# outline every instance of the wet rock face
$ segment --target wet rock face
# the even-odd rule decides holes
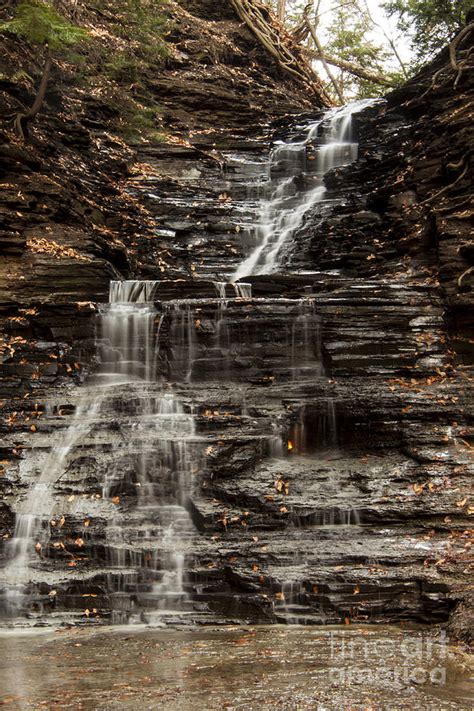
[[[155,619],[157,580],[166,564],[156,532],[165,525],[140,507],[138,461],[146,441],[150,475],[174,505],[172,476],[160,469],[156,434],[135,432],[143,401],[163,394],[160,377],[170,382],[186,413],[195,419],[197,467],[184,502],[194,527],[181,522],[186,544],[185,579],[186,602],[172,619],[233,620],[315,622],[418,620],[425,622],[446,621],[468,584],[471,507],[465,493],[469,485],[472,420],[468,362],[471,293],[456,282],[471,257],[466,235],[465,178],[439,198],[430,199],[450,181],[438,168],[465,151],[466,86],[453,93],[448,80],[429,97],[421,97],[435,68],[383,104],[368,109],[359,117],[360,161],[326,176],[328,192],[322,212],[310,214],[287,248],[281,273],[251,277],[252,298],[223,286],[249,251],[248,226],[254,223],[271,140],[287,135],[288,121],[256,128],[248,125],[248,112],[235,117],[229,101],[222,126],[216,126],[218,94],[193,119],[203,128],[186,145],[164,144],[143,147],[138,159],[148,170],[131,175],[126,188],[152,219],[146,236],[131,239],[126,229],[123,245],[94,239],[93,261],[43,259],[40,252],[19,258],[23,237],[7,243],[10,266],[25,260],[35,277],[15,282],[14,298],[0,311],[5,335],[2,396],[5,417],[0,484],[7,503],[0,512],[2,535],[11,537],[13,510],[40,473],[40,460],[69,427],[84,388],[57,387],[81,378],[97,358],[95,301],[105,301],[110,278],[133,276],[159,281],[155,290],[156,386],[121,386],[102,404],[101,414],[74,451],[53,490],[55,526],[45,519],[47,547],[33,556],[29,611],[33,617],[85,620],[92,616],[99,620]],[[170,76],[158,80],[170,107],[180,94],[180,122],[188,122],[192,99]],[[458,635],[463,625],[457,612],[452,626]]]
[[[472,364],[472,348],[469,342],[473,324],[468,312],[472,312],[472,237],[470,228],[472,168],[468,147],[472,139],[469,111],[469,96],[472,91],[472,77],[466,76],[454,91],[454,78],[447,59],[447,52],[443,52],[436,61],[403,87],[389,95],[386,102],[367,109],[355,117],[360,143],[360,157],[356,165],[334,170],[325,180],[336,206],[310,219],[287,251],[290,266],[305,266],[308,260],[326,269],[337,269],[348,275],[373,277],[383,274],[400,280],[405,277],[441,286],[448,312],[448,329],[457,363]]]

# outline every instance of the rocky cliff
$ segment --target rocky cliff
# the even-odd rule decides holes
[[[273,140],[322,110],[321,101],[310,101],[305,87],[286,77],[231,11],[202,0],[171,3],[170,55],[144,78],[147,95],[161,104],[163,140],[130,144],[116,133],[117,117],[112,97],[68,83],[70,68],[56,67],[58,80],[27,147],[16,142],[5,123],[1,137],[2,263],[0,267],[2,335],[2,521],[4,541],[13,533],[15,502],[26,490],[21,468],[32,447],[47,450],[50,434],[67,429],[77,388],[97,358],[95,335],[97,303],[106,301],[110,279],[134,278],[160,280],[155,295],[159,310],[167,309],[160,333],[160,370],[175,386],[187,412],[195,412],[198,431],[209,439],[206,465],[195,480],[186,504],[196,529],[186,578],[196,618],[313,622],[417,620],[451,622],[458,633],[467,628],[472,501],[468,497],[473,434],[470,392],[472,361],[472,243],[469,238],[472,96],[467,71],[456,87],[447,52],[401,89],[357,116],[359,160],[326,176],[330,197],[323,213],[310,214],[288,247],[281,273],[251,279],[254,300],[231,299],[225,312],[225,341],[215,339],[223,311],[214,283],[226,281],[247,251],[242,235],[256,211],[247,187],[257,180]],[[112,494],[119,497],[129,547],[147,560],[134,517],[133,457],[110,462],[122,422],[112,402],[100,427],[89,436],[56,489],[58,514],[65,514],[61,532],[55,530],[33,594],[32,614],[73,611],[76,619],[84,619],[82,595],[94,595],[97,620],[152,604],[145,579],[138,597],[116,580],[124,571],[104,571],[112,558],[103,534],[110,514],[90,502],[90,510],[74,515],[68,502],[78,496],[92,502],[105,467],[117,472]],[[171,304],[177,299],[192,299],[193,373],[189,383],[179,377],[187,363]],[[23,87],[5,77],[12,65],[5,65],[0,86],[10,114],[30,98]],[[269,458],[274,435],[292,450],[277,460]],[[133,418],[140,395],[120,407]],[[310,364],[305,362],[308,337],[315,348]],[[309,319],[298,299],[311,297]],[[12,58],[18,50],[12,42],[7,49]],[[68,570],[72,554],[79,563]]]

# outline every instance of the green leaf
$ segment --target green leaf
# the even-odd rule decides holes
[[[53,51],[61,50],[79,43],[88,37],[88,33],[83,29],[66,21],[50,4],[41,0],[22,0],[16,10],[14,18],[10,21],[0,25],[0,32],[13,34],[23,38],[32,43],[47,46]]]

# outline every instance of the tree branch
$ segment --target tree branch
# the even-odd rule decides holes
[[[342,105],[344,102],[344,96],[326,60],[322,46],[316,33],[315,29],[308,19],[308,7],[306,7],[304,11],[304,19],[308,30],[317,48],[319,54],[319,58],[321,61],[328,77],[332,84]]]
[[[359,78],[364,79],[383,86],[391,87],[396,86],[395,82],[381,75],[375,74],[364,68],[342,59],[337,58],[324,54],[324,57],[327,63],[330,64],[350,73]],[[322,60],[320,53],[312,50],[305,50],[313,59]]]
[[[399,64],[405,79],[408,79],[408,73],[405,64],[402,59],[398,51],[392,36],[391,36],[385,31],[384,27],[374,20],[373,16],[371,13],[367,0],[363,0],[368,16],[374,26],[378,28],[382,33],[388,43],[394,54]],[[387,13],[385,13],[386,18],[388,23]]]
[[[52,58],[50,52],[49,47],[46,47],[46,58],[43,73],[38,91],[33,104],[29,110],[25,113],[18,113],[15,120],[15,128],[19,136],[23,139],[27,138],[28,130],[28,125],[38,114],[43,104],[50,76],[52,64]]]

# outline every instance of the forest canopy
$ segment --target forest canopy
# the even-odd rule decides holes
[[[383,94],[388,86],[396,86],[415,73],[424,62],[428,61],[451,40],[466,22],[467,14],[472,4],[471,0],[310,0],[270,0],[270,4],[282,23],[305,47],[308,56],[318,63],[321,75],[325,77],[328,91],[337,102]]]

